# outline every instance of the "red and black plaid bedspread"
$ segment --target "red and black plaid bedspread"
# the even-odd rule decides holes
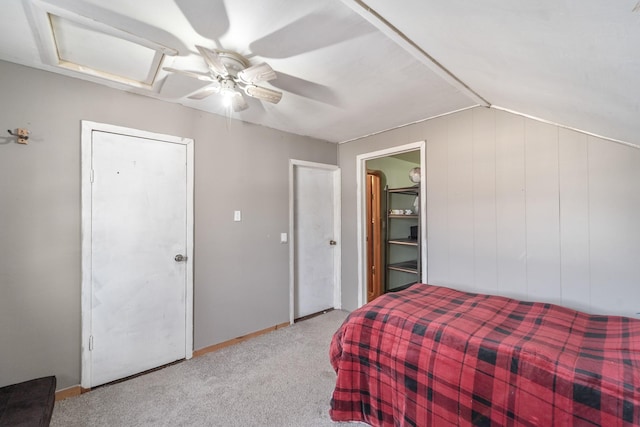
[[[551,304],[524,302],[501,297],[467,293],[441,287],[417,284],[404,291],[386,294],[352,313],[333,337],[330,350],[331,363],[338,374],[329,416],[335,421],[363,421],[374,426],[599,426],[606,427],[640,425],[640,320],[622,317],[590,315]]]

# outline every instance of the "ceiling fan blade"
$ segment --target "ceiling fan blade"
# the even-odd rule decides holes
[[[342,43],[377,31],[375,27],[362,20],[358,14],[336,8],[329,2],[315,2],[324,6],[294,21],[264,37],[253,42],[249,46],[249,51],[258,56],[265,58],[288,58]],[[318,37],[307,37],[302,44],[300,40],[300,34],[318,34],[323,35]],[[333,22],[331,32],[326,29],[327,22]],[[352,3],[363,3],[358,1]]]
[[[210,85],[200,90],[189,96],[187,97],[190,99],[198,100],[203,99],[215,93],[219,93],[220,91],[220,86],[218,85]]]
[[[222,0],[209,1],[177,0],[173,1],[196,33],[209,40],[218,40],[229,30],[229,19],[225,5]]]
[[[163,70],[173,73],[185,75],[194,78],[205,81],[214,81],[214,80],[209,73],[205,73],[194,71],[176,69],[171,67],[163,67]]]
[[[209,68],[214,74],[219,75],[225,77],[229,75],[228,71],[219,56],[216,52],[201,46],[195,46],[207,64]]]
[[[282,92],[277,91],[270,89],[253,85],[247,85],[244,89],[247,94],[248,95],[261,100],[276,104],[281,100],[282,96]]]
[[[274,79],[277,77],[275,71],[269,65],[265,63],[261,63],[247,68],[237,73],[237,77],[244,83],[249,84],[265,81],[269,81]]]
[[[249,107],[248,104],[240,92],[236,92],[236,94],[231,97],[231,105],[234,111],[235,112],[239,112],[245,110]]]
[[[271,84],[275,89],[290,93],[307,98],[333,106],[338,107],[342,107],[343,100],[333,88],[281,72],[278,72],[278,76],[277,80],[272,81]]]

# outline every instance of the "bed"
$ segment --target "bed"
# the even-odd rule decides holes
[[[640,320],[623,317],[591,315],[551,304],[526,302],[508,298],[456,291],[448,288],[423,284],[416,284],[402,291],[386,294],[351,313],[333,337],[330,348],[330,360],[337,374],[336,384],[331,401],[330,417],[335,421],[361,421],[374,426],[625,426],[640,425]]]

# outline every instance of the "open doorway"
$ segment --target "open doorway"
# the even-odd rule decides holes
[[[410,199],[410,204],[417,200],[418,206],[407,206],[403,212],[411,211],[412,215],[403,216],[401,220],[408,220],[411,216],[416,222],[420,235],[416,237],[414,246],[418,246],[415,274],[411,278],[410,274],[399,273],[406,282],[426,281],[426,226],[425,215],[416,215],[420,209],[424,213],[426,189],[410,179],[410,171],[420,167],[419,180],[424,181],[424,161],[425,143],[423,141],[385,150],[360,155],[357,160],[358,174],[358,249],[359,271],[359,306],[398,286],[395,272],[390,276],[387,268],[390,254],[386,254],[389,220],[386,189],[410,188],[415,190],[415,194],[421,196]]]

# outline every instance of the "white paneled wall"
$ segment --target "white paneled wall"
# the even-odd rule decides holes
[[[635,316],[640,312],[640,150],[501,111],[478,108],[432,121],[424,129],[427,141],[427,202],[429,283],[532,300],[553,302],[587,311]]]
[[[560,128],[559,140],[563,142],[559,146],[559,186],[562,197],[560,205],[560,221],[561,261],[562,298],[576,308],[590,311],[591,292],[589,242],[589,228],[588,141],[586,135]]]
[[[473,127],[457,126],[450,126],[448,134],[446,168],[447,193],[446,200],[448,207],[448,213],[447,217],[448,225],[449,280],[458,283],[472,283],[474,279],[474,268],[457,268],[461,265],[467,265],[471,267],[474,265],[474,239],[469,237],[474,233],[473,184]],[[473,110],[468,110],[457,116],[460,120],[469,122],[472,118]]]
[[[591,305],[596,306],[601,304],[607,307],[616,308],[626,313],[640,313],[640,150],[634,150],[622,145],[617,145],[589,137],[588,150],[589,223],[590,239],[589,250],[591,282]]]
[[[427,190],[427,247],[428,281],[432,282],[432,278],[445,283],[449,278],[449,227],[448,214],[449,210],[448,197],[448,172],[448,147],[446,133],[442,133],[439,138],[433,138],[426,147],[427,168],[426,172]],[[431,205],[439,207],[435,210]]]
[[[518,296],[527,295],[526,240],[525,168],[524,122],[517,116],[502,114],[496,114],[496,210],[497,232],[497,261],[498,277],[497,287],[500,294]],[[485,144],[482,140],[476,144]]]
[[[539,300],[561,303],[560,254],[559,183],[558,148],[558,127],[532,120],[525,120],[525,199],[527,294],[536,296]]]
[[[487,109],[476,109],[473,115],[472,154],[473,175],[472,202],[473,209],[474,249],[473,259],[474,281],[475,288],[487,293],[496,293],[498,288],[497,237],[496,172],[496,141],[495,122],[493,112]],[[479,144],[478,141],[485,141]]]

